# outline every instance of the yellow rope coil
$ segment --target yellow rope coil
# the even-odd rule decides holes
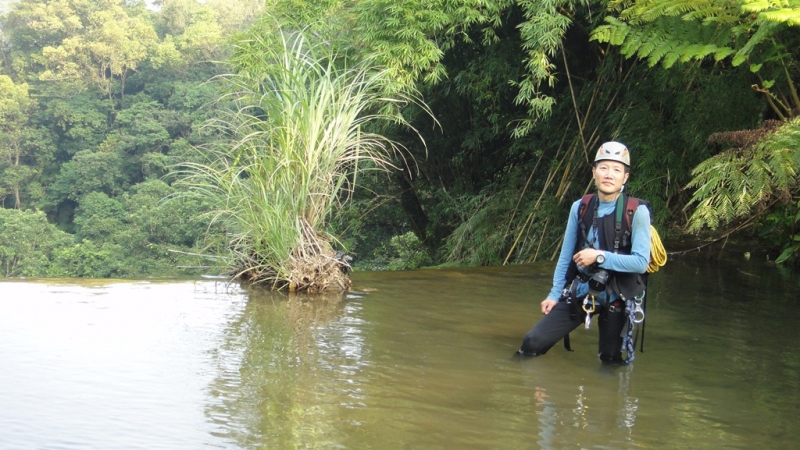
[[[657,230],[651,225],[651,246],[650,261],[646,271],[649,273],[653,273],[658,271],[660,267],[666,264],[667,260],[667,254]]]

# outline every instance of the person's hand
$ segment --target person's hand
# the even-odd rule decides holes
[[[573,260],[579,268],[583,268],[587,267],[593,264],[596,260],[598,255],[603,252],[599,250],[589,248],[585,248],[577,253],[573,256]]]
[[[541,302],[541,305],[542,313],[546,315],[547,314],[553,309],[557,303],[557,301],[548,298]]]

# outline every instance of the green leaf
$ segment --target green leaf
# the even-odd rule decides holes
[[[795,252],[799,249],[800,249],[800,245],[794,245],[784,249],[784,250],[781,254],[776,260],[775,262],[778,264],[785,262],[790,259]]]

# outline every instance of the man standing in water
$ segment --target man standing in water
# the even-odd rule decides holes
[[[633,359],[632,327],[640,310],[635,309],[645,290],[644,278],[650,256],[650,214],[646,205],[622,193],[629,176],[631,155],[625,145],[611,141],[603,144],[597,152],[592,172],[597,191],[596,195],[575,201],[571,208],[550,294],[540,305],[544,317],[526,334],[518,354],[537,356],[545,353],[563,338],[568,349],[568,334],[583,323],[589,328],[595,316],[599,331],[599,357],[605,363],[630,363]],[[627,354],[627,360],[622,359],[623,348]]]

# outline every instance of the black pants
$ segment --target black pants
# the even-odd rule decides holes
[[[543,355],[560,340],[569,334],[572,330],[585,323],[585,314],[580,307],[574,319],[570,319],[570,306],[565,302],[558,302],[555,307],[536,324],[526,335],[519,352],[526,355]],[[602,361],[622,362],[621,349],[623,338],[622,333],[627,320],[624,311],[625,305],[618,300],[612,303],[613,307],[598,305],[592,319],[592,326],[599,328],[599,356]]]

